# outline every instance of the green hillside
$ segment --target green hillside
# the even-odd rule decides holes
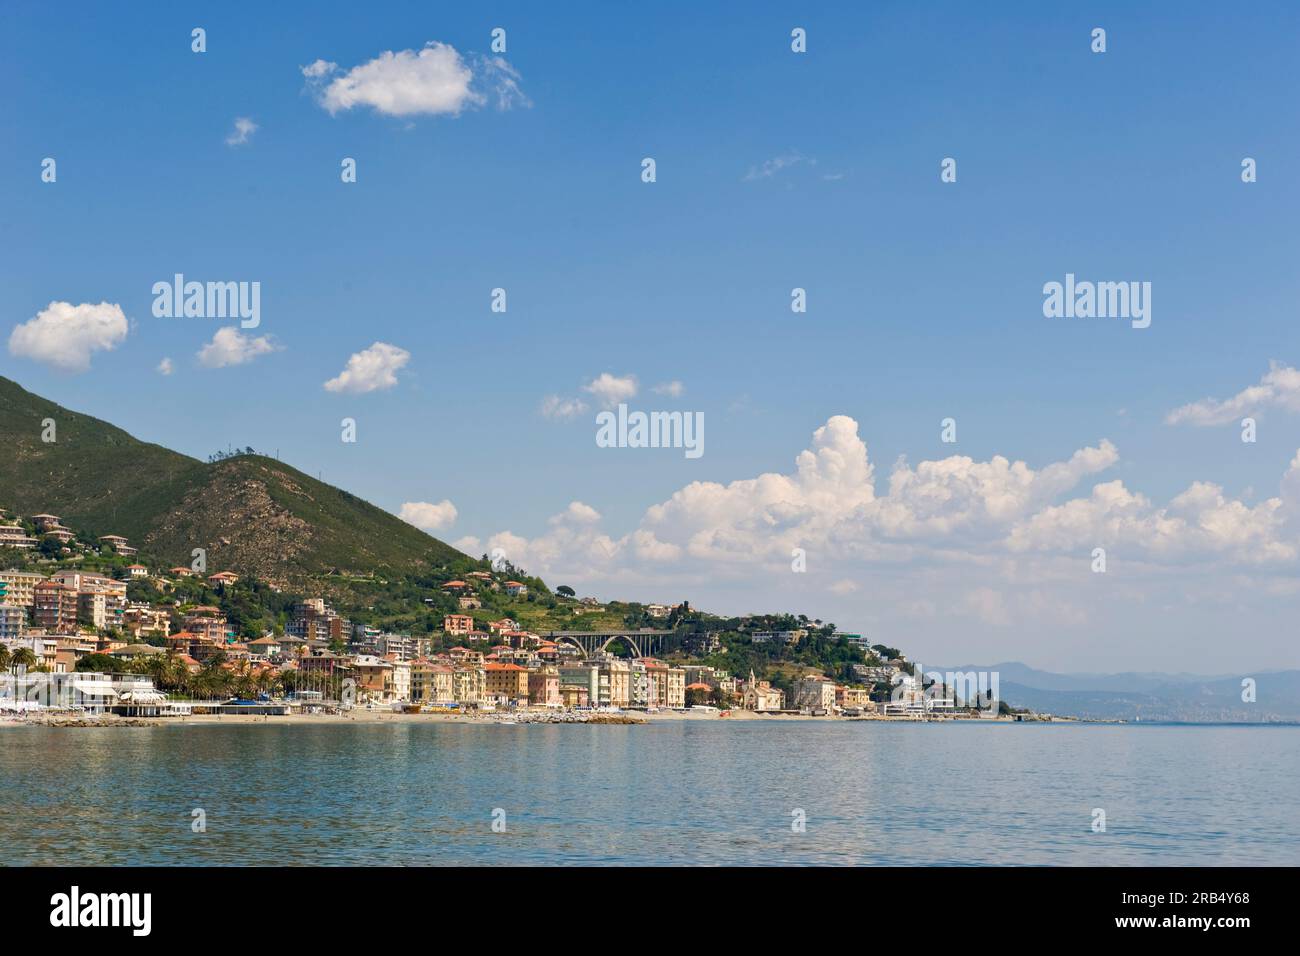
[[[327,574],[362,575],[383,571],[410,572],[463,557],[457,550],[369,503],[266,456],[244,455],[213,463],[201,462],[157,445],[142,442],[106,422],[62,408],[0,376],[0,506],[24,515],[45,511],[61,515],[65,523],[96,535],[123,534],[140,550],[168,562],[189,565],[193,548],[206,548],[209,568],[251,573],[274,583],[295,583]],[[55,420],[57,441],[41,441],[44,419]]]

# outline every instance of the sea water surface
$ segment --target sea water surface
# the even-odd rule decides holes
[[[452,724],[446,723],[177,725],[142,728],[0,728],[0,864],[166,865],[718,864],[1193,864],[1226,865],[1300,864],[1300,727],[750,721],[682,721],[633,726]],[[1094,832],[1097,809],[1105,811],[1105,832]],[[202,810],[206,831],[195,832],[195,810]]]

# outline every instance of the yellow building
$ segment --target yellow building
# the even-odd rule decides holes
[[[411,701],[415,703],[450,703],[456,700],[453,676],[455,671],[450,666],[439,664],[426,660],[418,660],[411,663]]]
[[[485,664],[486,680],[486,689],[488,697],[503,697],[511,701],[522,699],[527,700],[529,687],[528,672],[524,667],[511,663],[490,662]]]
[[[453,698],[458,703],[466,705],[477,705],[484,701],[487,693],[486,686],[486,674],[483,666],[473,665],[458,665],[453,668]]]
[[[34,606],[34,591],[36,584],[47,579],[42,574],[17,570],[5,570],[0,572],[0,582],[4,582],[7,586],[4,603],[13,606],[20,606],[30,608]]]

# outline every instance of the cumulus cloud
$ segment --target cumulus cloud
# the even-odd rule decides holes
[[[788,574],[791,549],[801,547],[837,576],[825,582],[833,594],[848,595],[857,584],[842,575],[848,561],[877,566],[921,561],[1002,567],[1005,573],[1033,574],[1035,555],[1051,554],[1067,561],[1087,560],[1093,547],[1117,548],[1126,556],[1160,565],[1215,560],[1252,566],[1295,561],[1300,555],[1300,452],[1283,479],[1281,495],[1253,505],[1228,497],[1220,486],[1198,481],[1160,507],[1115,479],[1078,490],[1081,484],[1118,463],[1119,451],[1106,439],[1038,469],[997,455],[984,462],[960,455],[916,464],[896,463],[878,495],[874,465],[852,417],[834,416],[814,431],[810,446],[795,458],[793,470],[723,483],[694,481],[646,509],[636,527],[619,536],[609,534],[596,510],[576,502],[550,520],[545,531],[532,539],[507,531],[489,541],[507,548],[516,564],[581,580],[669,565],[687,581],[707,572],[714,579],[730,572]],[[1002,605],[974,590],[967,609],[988,624],[1007,620],[1012,611],[1046,613],[1050,598],[1033,607],[1021,600]]]
[[[172,359],[168,357],[164,357],[159,363],[155,370],[163,376],[170,376],[174,370]]]
[[[556,421],[569,421],[585,413],[588,409],[586,403],[576,398],[563,398],[557,395],[548,395],[541,403],[540,412],[546,418]]]
[[[620,377],[605,372],[582,388],[593,395],[602,407],[609,408],[636,396],[638,389],[637,377],[630,375]]]
[[[486,553],[481,550],[481,540],[476,536],[469,535],[458,539],[452,543],[453,547],[466,554],[472,556],[477,556]]]
[[[657,394],[664,395],[673,398],[679,398],[684,394],[685,388],[682,382],[674,380],[669,382],[659,384],[653,387],[653,391]]]
[[[220,368],[246,364],[263,355],[278,351],[280,346],[275,345],[269,336],[254,336],[246,334],[235,326],[219,328],[211,341],[203,346],[197,354],[197,358],[202,366],[209,368]]]
[[[128,322],[120,306],[106,302],[97,304],[84,303],[77,305],[62,301],[53,301],[33,318],[16,326],[12,331],[8,343],[9,352],[16,357],[30,358],[60,371],[76,373],[85,372],[90,368],[92,354],[97,351],[111,351],[127,338]]]
[[[438,503],[420,502],[406,502],[401,506],[399,517],[403,520],[424,531],[431,532],[447,528],[456,522],[458,511],[450,500],[445,499]]]
[[[259,127],[250,117],[237,117],[234,121],[232,132],[227,136],[225,143],[230,146],[235,146],[245,144],[249,141],[252,135]]]
[[[362,105],[388,116],[439,115],[456,116],[468,109],[476,109],[492,101],[500,109],[530,105],[520,89],[520,74],[502,57],[465,57],[449,44],[431,41],[419,50],[384,51],[373,59],[345,71],[333,62],[320,59],[300,69],[321,105],[333,115]]]
[[[1277,408],[1292,412],[1300,412],[1300,371],[1292,367],[1282,365],[1274,361],[1259,383],[1247,387],[1225,401],[1208,398],[1187,404],[1170,412],[1166,417],[1167,424],[1189,424],[1199,426],[1221,425],[1240,421],[1242,417],[1252,415],[1269,408]]]
[[[382,342],[375,342],[372,346],[351,356],[341,374],[323,384],[327,391],[357,394],[393,388],[397,383],[397,372],[408,364],[410,353],[404,349]]]

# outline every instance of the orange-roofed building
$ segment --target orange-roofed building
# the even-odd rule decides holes
[[[525,668],[513,663],[487,662],[484,666],[486,678],[486,690],[489,697],[503,697],[511,701],[523,700],[527,701],[529,694],[529,673]]]

